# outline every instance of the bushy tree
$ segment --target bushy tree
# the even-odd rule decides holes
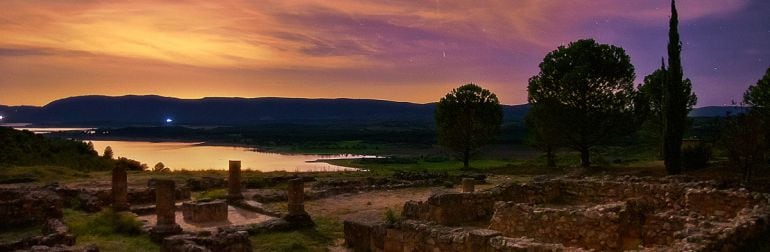
[[[640,135],[643,141],[655,146],[659,149],[661,157],[663,156],[664,142],[664,125],[663,102],[663,91],[668,73],[664,62],[660,68],[644,78],[644,83],[639,86],[639,96],[640,104],[639,108],[645,111],[640,111],[642,116],[641,121]],[[687,106],[689,111],[695,104],[698,98],[693,94],[691,94]],[[691,83],[689,79],[686,79],[684,85],[691,88]]]
[[[158,162],[153,168],[153,172],[166,172],[171,170],[165,166],[162,162]]]
[[[126,170],[143,171],[148,169],[147,165],[135,160],[129,159],[124,157],[120,157],[115,161],[115,165],[123,168]]]
[[[590,153],[594,147],[607,143],[614,138],[632,132],[635,128],[635,97],[637,93],[632,85],[635,78],[634,68],[629,57],[622,48],[611,45],[600,44],[591,39],[584,39],[569,44],[547,54],[541,64],[539,74],[529,79],[528,99],[534,111],[547,111],[548,115],[553,121],[553,125],[561,125],[564,145],[580,152],[582,167],[590,167]]]
[[[534,106],[530,109],[525,118],[525,122],[528,130],[527,142],[534,147],[544,152],[546,159],[547,167],[556,167],[556,152],[562,144],[563,135],[561,134],[564,130],[556,117],[558,115],[558,111],[551,111],[558,106],[547,105],[547,101],[541,101],[539,106]]]
[[[695,102],[690,81],[684,79],[683,69],[681,62],[681,43],[678,31],[678,16],[675,1],[671,1],[671,12],[669,32],[668,55],[669,68],[666,72],[666,76],[662,90],[662,105],[661,110],[663,117],[663,146],[664,162],[666,169],[669,174],[677,174],[681,172],[682,168],[681,151],[682,141],[687,125],[687,116]]]
[[[114,154],[112,148],[109,146],[107,146],[104,151],[103,153],[103,157],[107,159],[112,159],[114,158]]]
[[[468,168],[471,154],[480,147],[494,140],[499,131],[503,116],[501,107],[495,94],[475,84],[470,83],[459,87],[453,90],[440,100],[436,106],[435,117],[439,144],[455,151],[463,162],[464,168]]]
[[[742,173],[742,180],[748,183],[752,176],[757,169],[763,167],[767,167],[768,150],[767,133],[764,129],[762,118],[755,113],[742,113],[728,119],[727,127],[724,132],[723,144],[725,147],[728,158],[731,164],[741,169]]]
[[[745,104],[749,106],[752,111],[756,111],[758,113],[766,119],[770,118],[770,68],[768,68],[765,74],[755,85],[751,85],[744,94],[744,100]]]

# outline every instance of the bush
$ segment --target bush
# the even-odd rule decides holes
[[[142,171],[146,170],[149,167],[145,164],[143,164],[138,161],[122,157],[117,160],[115,164],[116,166],[125,168],[125,170]]]
[[[227,197],[227,191],[224,189],[217,189],[213,190],[208,190],[201,193],[196,199],[196,200],[203,201],[207,201],[219,199],[226,199]]]
[[[117,212],[111,209],[107,208],[98,213],[91,216],[83,215],[67,222],[75,234],[82,235],[110,235],[114,234],[137,235],[141,234],[142,222],[138,221],[132,213],[124,212]]]
[[[384,221],[386,225],[391,226],[395,225],[397,223],[401,220],[401,217],[390,208],[388,208],[384,214]]]
[[[682,150],[682,159],[683,167],[687,170],[694,170],[701,169],[707,167],[708,163],[712,157],[713,154],[711,146],[704,144],[700,144],[686,147]]]

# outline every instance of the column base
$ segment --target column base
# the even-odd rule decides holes
[[[150,237],[152,241],[157,242],[162,242],[165,237],[182,233],[182,228],[177,224],[172,224],[168,225],[157,225],[151,228],[149,232]]]

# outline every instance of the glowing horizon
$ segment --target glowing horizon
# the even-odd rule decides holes
[[[70,96],[148,94],[182,98],[235,97],[365,98],[423,103],[435,102],[448,91],[464,83],[475,82],[495,92],[504,104],[525,104],[527,79],[537,72],[537,66],[546,53],[565,43],[587,37],[624,47],[635,65],[638,81],[656,68],[665,52],[668,10],[668,0],[635,2],[602,0],[585,3],[554,0],[540,1],[533,0],[479,4],[475,2],[405,1],[388,2],[244,1],[239,0],[209,1],[83,1],[73,5],[54,0],[24,1],[9,0],[0,3],[0,83],[0,105],[43,105],[54,100]],[[700,106],[722,104],[736,99],[763,74],[770,60],[770,26],[762,18],[770,9],[770,4],[757,0],[705,1],[679,0],[683,33],[685,74],[693,80]],[[733,37],[751,37],[737,42]]]

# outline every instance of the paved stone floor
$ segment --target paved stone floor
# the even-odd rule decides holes
[[[176,211],[176,223],[180,225],[183,230],[191,232],[208,231],[214,231],[219,227],[231,225],[238,225],[253,224],[263,222],[273,218],[269,216],[256,213],[232,206],[228,206],[228,221],[223,221],[199,223],[191,223],[185,221],[181,210]],[[138,217],[139,220],[145,222],[145,225],[154,225],[157,217],[153,214],[148,215],[143,215]]]

